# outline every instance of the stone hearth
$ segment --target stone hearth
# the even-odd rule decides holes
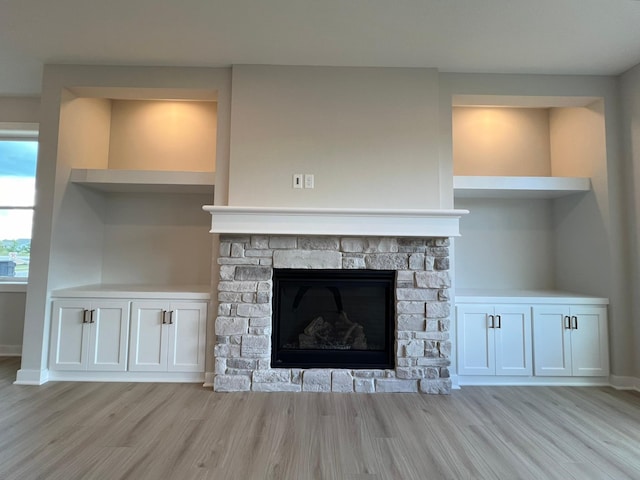
[[[450,308],[449,239],[445,237],[388,237],[289,235],[236,235],[222,234],[220,238],[220,280],[218,290],[219,309],[215,325],[215,367],[214,390],[221,392],[249,391],[362,392],[404,392],[449,393],[451,388],[449,370],[451,349],[450,334]],[[396,271],[395,300],[395,369],[321,369],[271,368],[272,280],[273,268],[320,269],[364,269]]]

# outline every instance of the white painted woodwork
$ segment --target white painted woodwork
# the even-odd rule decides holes
[[[168,332],[165,323],[165,316],[166,306],[165,302],[150,301],[146,302],[132,302],[132,321],[130,345],[129,371],[167,371],[167,356]]]
[[[461,304],[456,307],[457,315],[458,375],[532,375],[531,338],[531,312],[530,307],[522,305]]]
[[[169,285],[147,284],[95,284],[91,285],[85,285],[52,291],[52,297],[110,298],[135,299],[166,299],[189,300],[209,300],[211,287],[208,285]]]
[[[589,296],[558,290],[497,289],[485,288],[477,288],[469,289],[455,289],[455,301],[458,303],[483,303],[496,304],[500,303],[537,304],[558,304],[565,305],[569,304],[590,305],[607,305],[609,302],[608,298]]]
[[[600,306],[568,305],[563,306],[535,305],[533,309],[534,355],[534,370],[536,376],[605,376],[609,374],[609,361],[606,307]]]
[[[129,370],[137,372],[200,372],[204,370],[204,355],[207,307],[205,302],[133,301],[132,306],[132,319]]]
[[[50,369],[58,370],[125,371],[126,367],[129,318],[129,305],[127,301],[90,301],[86,299],[68,299],[53,301],[53,312],[50,357]]]
[[[75,168],[71,170],[70,182],[105,192],[135,192],[158,193],[199,193],[212,194],[215,182],[215,172],[164,171],[151,170],[81,169]]]
[[[533,310],[534,331],[534,367],[536,376],[572,376],[570,331],[569,322],[569,307],[565,305],[556,306],[535,306]]]
[[[516,198],[551,199],[578,193],[585,193],[591,191],[591,182],[589,178],[567,177],[494,176],[453,176],[454,194],[455,198]]]
[[[168,343],[168,358],[167,371],[172,372],[200,372],[204,371],[206,335],[206,311],[207,307],[205,303],[173,302],[170,306],[170,312],[174,312],[170,316]]]
[[[414,209],[402,209],[304,208],[205,206],[202,208],[212,214],[212,222],[211,233],[274,234],[327,235],[413,236],[428,237],[452,237],[459,236],[459,222],[461,217],[469,212],[465,210],[435,209],[428,210]]]
[[[492,306],[479,304],[481,305],[460,305],[456,306],[457,316],[458,375],[495,375],[495,334],[489,327],[489,312],[494,310]]]

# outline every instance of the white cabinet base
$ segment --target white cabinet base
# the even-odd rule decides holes
[[[204,384],[205,376],[205,372],[130,372],[103,372],[63,371],[49,370],[48,381],[72,381],[95,382],[146,382],[169,383],[200,383]]]
[[[457,379],[459,387],[470,386],[611,386],[609,376],[601,377],[538,377],[532,376],[528,377],[520,376],[499,376],[489,375],[485,376],[467,375],[458,375]]]

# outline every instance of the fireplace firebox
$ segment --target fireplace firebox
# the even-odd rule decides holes
[[[321,270],[299,269],[274,269],[273,275],[272,336],[272,368],[379,368],[394,369],[394,332],[395,310],[394,292],[396,272],[383,270]]]

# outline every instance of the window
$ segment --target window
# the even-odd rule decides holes
[[[26,281],[28,277],[30,258],[31,237],[33,214],[35,198],[35,180],[38,144],[36,131],[30,130],[4,129],[0,127],[0,281]]]

